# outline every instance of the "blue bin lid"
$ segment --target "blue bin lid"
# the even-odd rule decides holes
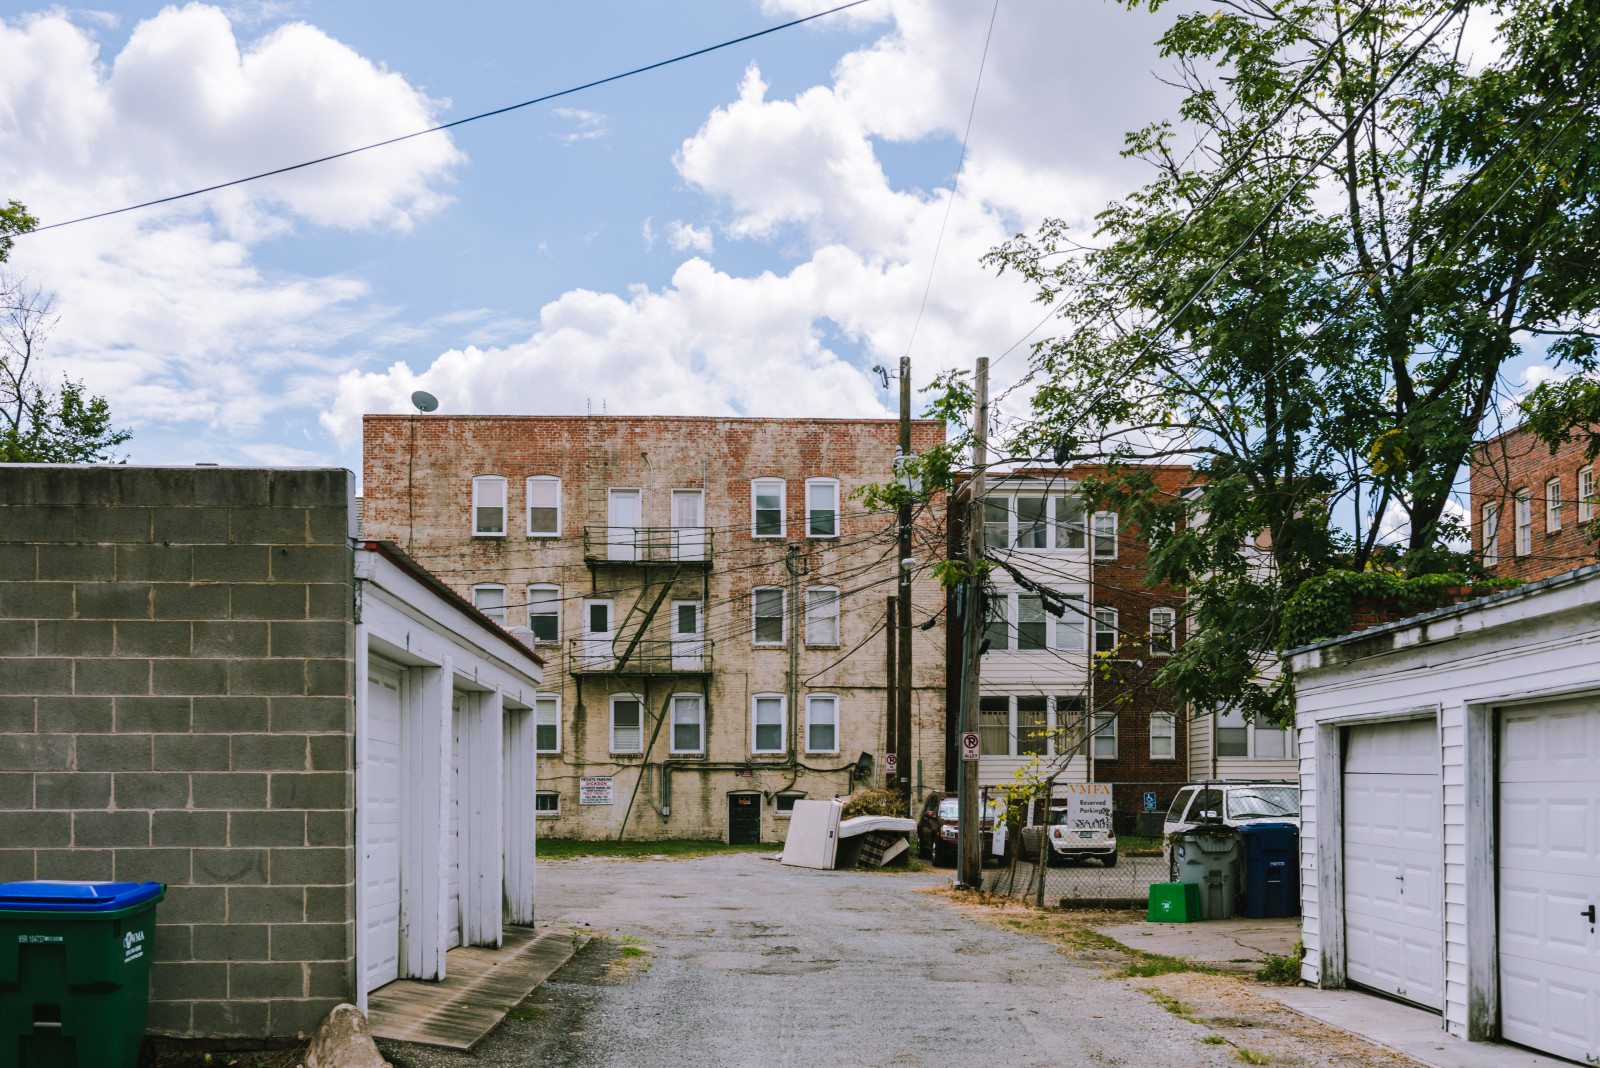
[[[52,912],[92,912],[121,910],[157,897],[165,890],[160,882],[96,882],[35,880],[18,882],[0,883],[0,910]]]
[[[1239,831],[1245,834],[1290,831],[1298,831],[1296,824],[1275,822],[1265,822],[1261,823],[1239,824]]]

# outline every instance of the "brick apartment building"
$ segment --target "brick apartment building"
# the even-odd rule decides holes
[[[1145,547],[1136,530],[1124,530],[1115,512],[1087,513],[1072,487],[1089,469],[1065,469],[1028,469],[990,478],[984,511],[986,553],[1006,565],[992,573],[995,592],[985,633],[990,646],[980,662],[980,786],[992,787],[1009,780],[1017,769],[1039,756],[1062,767],[1058,783],[1115,782],[1114,805],[1127,834],[1152,793],[1159,814],[1188,777],[1189,727],[1183,707],[1148,682],[1183,639],[1182,598],[1176,589],[1145,586]],[[1176,496],[1193,475],[1188,466],[1153,467],[1156,483]],[[951,506],[949,551],[953,557],[965,557],[964,505]],[[1048,611],[1038,586],[1062,595],[1066,609],[1059,618]],[[959,706],[959,672],[952,667],[949,679],[951,708]],[[952,627],[949,648],[950,664],[960,664],[959,635]],[[1090,670],[1096,653],[1110,657],[1106,672]]]
[[[1597,562],[1597,545],[1593,538],[1596,493],[1594,465],[1585,459],[1586,439],[1569,440],[1552,455],[1550,448],[1521,427],[1501,434],[1478,446],[1471,457],[1472,549],[1492,575],[1534,581]]]
[[[895,592],[898,566],[891,513],[864,513],[851,495],[862,484],[890,480],[899,429],[893,420],[630,417],[373,416],[364,425],[365,536],[393,540],[514,632],[525,634],[549,663],[537,703],[541,834],[557,837],[782,839],[794,799],[835,796],[881,780],[886,743],[886,599]],[[918,567],[912,625],[938,620],[928,631],[914,630],[913,773],[935,784],[944,779],[944,643],[939,586]],[[926,560],[942,545],[942,497],[917,519],[918,555]],[[943,440],[942,423],[917,420],[911,429],[914,452]],[[870,781],[854,774],[862,753],[873,757]]]

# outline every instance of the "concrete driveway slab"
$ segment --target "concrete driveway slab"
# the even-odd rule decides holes
[[[1176,923],[1147,922],[1096,927],[1096,931],[1136,950],[1185,959],[1221,970],[1252,974],[1264,965],[1268,955],[1286,956],[1292,954],[1300,933],[1300,918],[1293,917],[1278,919],[1239,919]]]

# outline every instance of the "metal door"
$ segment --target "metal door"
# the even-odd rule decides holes
[[[363,832],[362,916],[364,947],[365,989],[369,992],[399,977],[400,929],[400,814],[402,731],[401,679],[398,672],[373,665],[369,675],[364,763]]]
[[[1502,1037],[1577,1061],[1600,1061],[1600,952],[1595,919],[1600,903],[1600,707],[1588,699],[1502,712],[1499,733],[1498,873],[1499,877],[1498,925]]]
[[[728,844],[759,844],[761,840],[761,795],[752,793],[728,794]]]

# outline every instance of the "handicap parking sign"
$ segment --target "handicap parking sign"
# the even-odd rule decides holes
[[[1144,811],[1155,811],[1157,807],[1156,796],[1156,792],[1145,792],[1143,796],[1144,802]]]

